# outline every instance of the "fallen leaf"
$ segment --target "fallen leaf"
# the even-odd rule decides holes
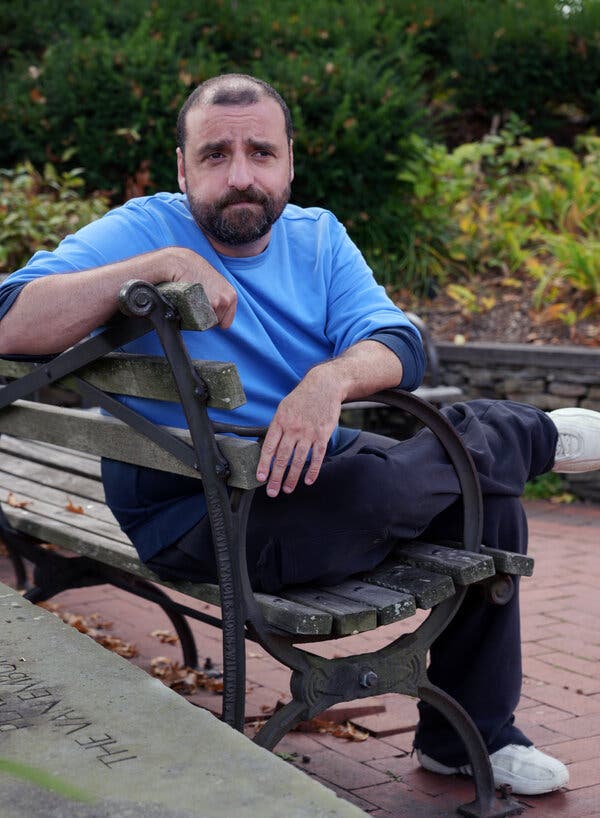
[[[117,636],[105,634],[100,631],[100,628],[108,628],[112,627],[112,622],[101,623],[99,614],[92,614],[90,618],[95,620],[96,627],[92,627],[84,616],[61,610],[59,606],[53,603],[43,602],[38,605],[49,610],[67,624],[73,627],[80,632],[85,634],[109,650],[125,658],[131,658],[136,656],[140,653],[134,644],[126,642]]]
[[[6,502],[7,502],[9,506],[16,508],[24,508],[29,505],[33,501],[17,501],[13,493],[9,491]]]
[[[223,678],[215,678],[195,669],[180,665],[178,662],[163,656],[152,658],[150,663],[152,674],[170,688],[185,695],[192,695],[200,689],[205,689],[218,694],[223,692]]]
[[[71,513],[81,514],[85,514],[83,507],[79,505],[74,504],[70,497],[67,497],[68,501],[64,508]]]
[[[160,642],[170,644],[176,644],[178,641],[178,637],[170,631],[166,630],[153,630],[150,635],[153,637],[157,638]]]
[[[111,651],[116,653],[121,656],[126,658],[130,658],[140,655],[137,647],[133,644],[125,642],[118,637],[104,634],[98,634],[90,634],[95,641]]]

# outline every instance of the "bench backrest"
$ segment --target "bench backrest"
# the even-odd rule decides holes
[[[19,399],[0,410],[0,433],[68,447],[76,450],[202,479],[202,475],[195,465],[190,432],[182,429],[158,427],[171,438],[173,451],[186,452],[177,442],[185,444],[189,451],[185,462],[121,420],[95,410],[66,408],[27,400]],[[65,353],[49,362],[32,362],[10,359],[0,359],[0,375],[7,379],[29,379],[32,393],[44,383],[51,383],[81,392],[81,380],[105,393],[177,402],[182,401],[169,360],[156,356],[132,355],[111,352],[107,350],[108,354],[80,367],[62,363],[69,353]],[[190,365],[208,391],[207,406],[222,409],[234,409],[245,403],[245,395],[235,365],[229,362],[191,361]],[[199,331],[210,328],[216,321],[200,285],[161,285],[159,290],[178,311],[181,329]],[[260,447],[256,440],[217,434],[217,445],[228,463],[230,473],[226,482],[238,488],[252,488],[258,485],[255,476]],[[61,377],[55,377],[57,371],[68,373]]]

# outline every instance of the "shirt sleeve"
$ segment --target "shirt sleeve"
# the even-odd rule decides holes
[[[27,282],[23,281],[18,281],[12,282],[7,279],[0,287],[0,320],[5,316],[16,300],[19,294]]]
[[[403,375],[399,387],[408,391],[416,389],[421,383],[425,372],[426,358],[421,340],[410,330],[405,327],[391,327],[376,331],[369,336],[369,340],[374,340],[383,344],[396,354],[403,366]]]

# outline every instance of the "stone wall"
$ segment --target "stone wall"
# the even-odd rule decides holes
[[[440,342],[436,346],[441,368],[441,380],[444,384],[459,386],[467,398],[483,397],[514,400],[531,404],[545,411],[567,406],[581,406],[600,411],[600,349],[510,344],[467,343],[461,346]],[[581,498],[600,502],[600,471],[567,477],[568,489]]]

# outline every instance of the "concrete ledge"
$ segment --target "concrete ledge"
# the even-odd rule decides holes
[[[475,342],[458,345],[448,342],[436,342],[436,349],[442,362],[464,362],[484,366],[490,364],[511,364],[519,367],[528,366],[535,366],[551,368],[590,369],[600,373],[600,349],[574,346],[570,347],[546,345],[512,344]]]
[[[108,651],[46,611],[30,604],[15,592],[0,583],[0,787],[2,818],[113,818],[213,818],[220,816],[275,818],[356,818],[364,813],[309,777],[193,705],[124,659]]]

